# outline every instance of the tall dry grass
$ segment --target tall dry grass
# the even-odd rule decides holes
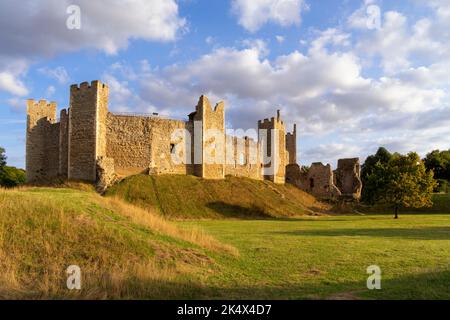
[[[178,228],[154,213],[125,204],[117,199],[105,199],[93,193],[71,190],[23,188],[15,190],[0,190],[0,285],[0,299],[72,299],[183,298],[190,297],[204,289],[201,284],[205,276],[217,267],[208,255],[208,251],[214,251],[237,255],[237,250],[221,243],[199,230],[187,230]],[[79,265],[82,271],[82,291],[69,291],[66,286],[67,275],[64,271],[72,264]],[[176,243],[180,240],[184,245]]]
[[[191,227],[188,229],[181,228],[169,222],[158,214],[151,210],[147,209],[143,209],[127,203],[117,197],[112,198],[102,198],[98,201],[102,201],[108,208],[113,209],[128,217],[135,223],[146,226],[160,233],[192,243],[209,250],[219,252],[225,252],[237,256],[239,255],[238,250],[234,247],[220,242],[200,229]]]

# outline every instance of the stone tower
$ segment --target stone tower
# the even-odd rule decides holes
[[[219,102],[213,110],[209,101],[206,96],[202,95],[196,107],[196,111],[189,116],[194,125],[194,133],[192,155],[194,166],[194,175],[207,179],[224,179],[225,175],[225,107],[223,102]]]
[[[57,107],[55,102],[48,103],[46,100],[41,100],[37,103],[31,99],[27,101],[27,121],[26,144],[26,176],[27,182],[45,182],[57,176],[59,167],[59,123],[56,123],[56,111]]]
[[[106,156],[106,124],[108,109],[108,101],[109,87],[98,81],[92,81],[91,84],[85,82],[80,85],[72,85],[70,89],[69,135],[68,148],[68,178],[72,180],[96,181],[96,161],[98,157]]]
[[[265,180],[269,180],[275,183],[281,184],[285,184],[286,160],[286,140],[285,125],[281,118],[280,112],[278,109],[276,118],[266,119],[258,121],[258,133],[259,137],[258,139],[261,143],[261,157],[263,173],[262,174]]]
[[[69,138],[68,134],[69,124],[69,116],[67,110],[63,109],[60,113],[60,123],[59,146],[59,167],[58,174],[63,178],[68,178],[68,142]]]
[[[293,131],[292,133],[287,133],[286,135],[286,139],[287,161],[287,165],[290,165],[297,164],[297,146],[296,148],[297,133],[296,124],[294,124]]]

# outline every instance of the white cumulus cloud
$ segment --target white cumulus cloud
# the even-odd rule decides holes
[[[261,28],[265,23],[274,23],[282,26],[299,25],[301,22],[301,15],[302,11],[305,7],[303,0],[233,0],[232,5],[232,11],[238,18],[238,23],[250,32],[255,32]]]

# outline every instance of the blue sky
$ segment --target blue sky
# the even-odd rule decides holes
[[[424,155],[432,149],[450,149],[450,107],[449,103],[450,67],[450,2],[443,0],[378,1],[374,0],[333,1],[319,0],[194,0],[58,1],[54,0],[22,1],[2,0],[0,5],[0,146],[6,147],[9,164],[25,167],[25,99],[30,98],[57,101],[59,109],[68,107],[69,84],[100,79],[110,86],[110,110],[124,112],[156,112],[181,118],[191,112],[200,94],[207,94],[213,102],[225,99],[228,127],[248,129],[255,126],[259,119],[273,116],[279,108],[289,128],[296,122],[300,132],[298,139],[298,159],[303,164],[320,161],[335,165],[338,158],[359,156],[363,159],[382,145],[393,151],[405,152],[416,151]],[[66,26],[67,8],[74,4],[80,7],[81,29],[69,30]]]

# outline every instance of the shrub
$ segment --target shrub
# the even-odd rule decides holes
[[[0,169],[0,186],[8,188],[16,187],[17,186],[25,183],[26,178],[25,177],[25,172],[24,170],[13,167],[5,166],[1,166]]]

